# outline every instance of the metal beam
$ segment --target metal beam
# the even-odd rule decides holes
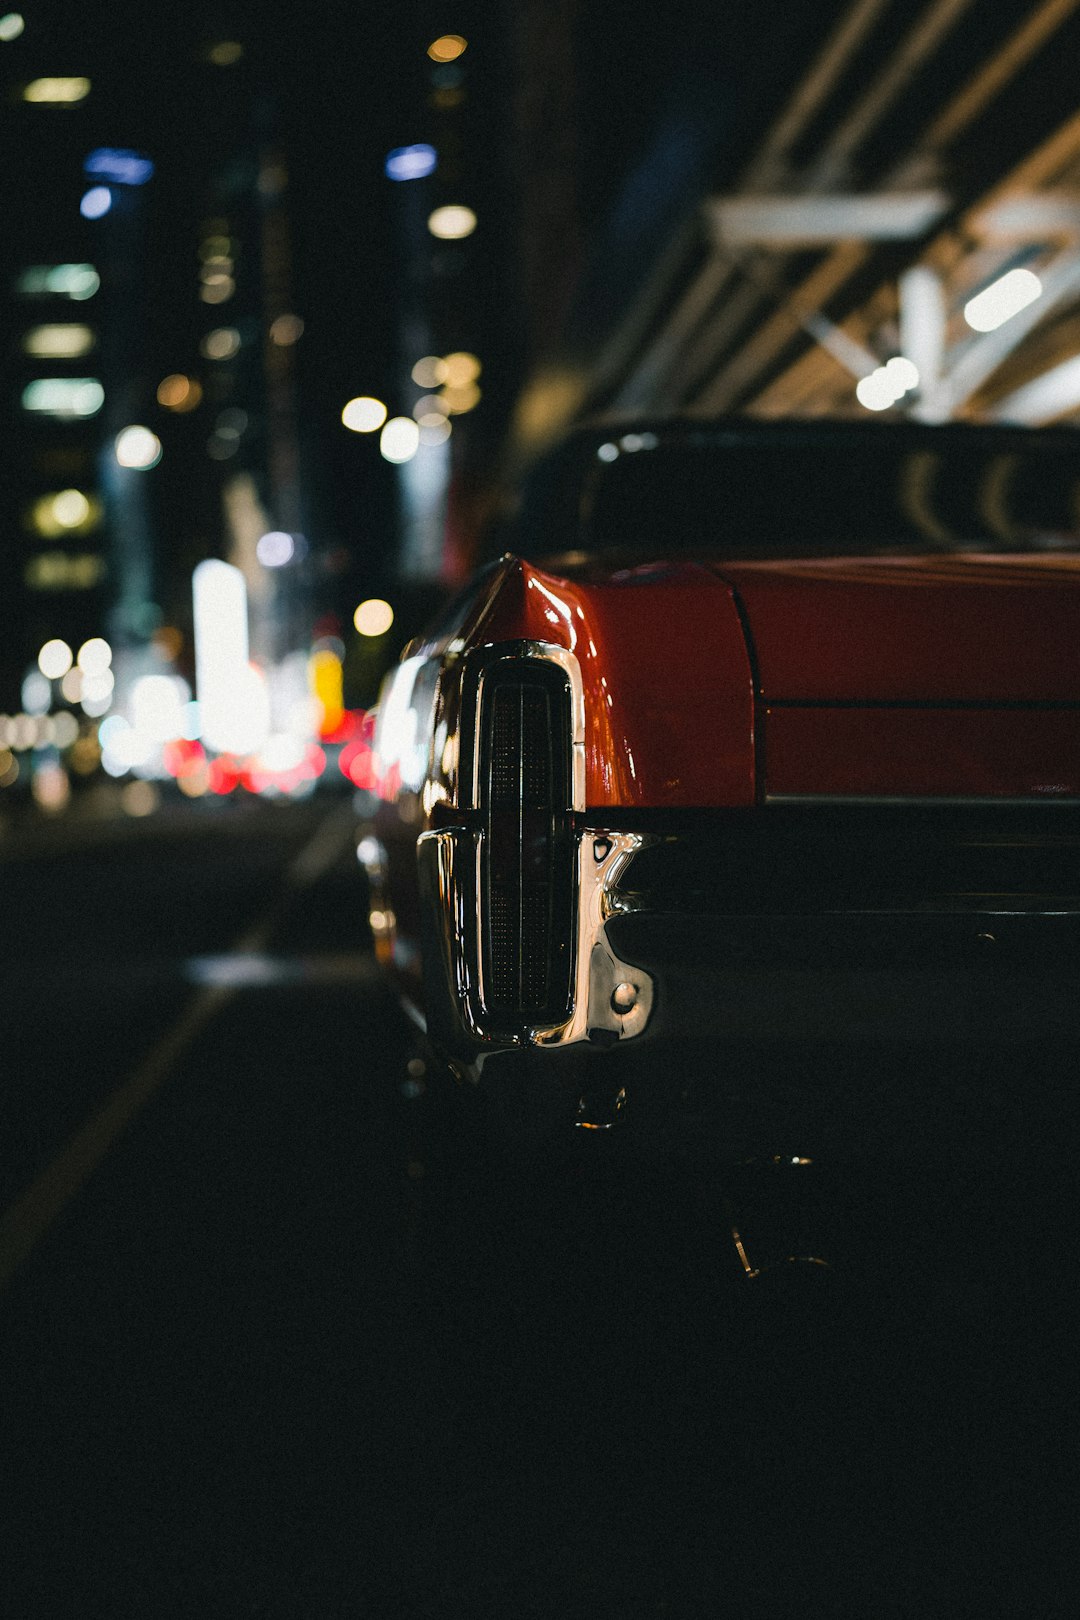
[[[948,209],[950,200],[945,192],[936,189],[916,192],[812,197],[713,197],[705,203],[704,210],[713,239],[718,246],[766,245],[792,250],[849,240],[890,241],[917,239],[931,229]]]
[[[988,413],[992,420],[1038,426],[1043,425],[1080,409],[1080,356],[1073,356],[1050,369],[997,402]]]
[[[901,353],[916,366],[919,373],[919,397],[910,414],[929,422],[946,420],[950,412],[950,401],[941,386],[944,363],[946,320],[945,296],[940,277],[928,266],[915,266],[903,273],[899,281]]]
[[[856,0],[835,28],[782,113],[770,129],[739,183],[743,190],[771,185],[795,142],[828,97],[890,0]],[[615,404],[623,408],[638,408],[657,403],[657,397],[688,342],[710,309],[716,304],[736,267],[729,255],[715,252],[676,306],[623,387]]]
[[[1073,192],[1044,192],[1040,194],[1009,196],[986,208],[980,208],[968,216],[968,221],[976,234],[984,241],[997,242],[1035,241],[1057,238],[1074,238],[1080,235],[1080,194]]]
[[[978,336],[964,346],[942,380],[942,387],[953,411],[964,405],[1032,330],[1057,306],[1080,292],[1080,255],[1071,249],[1060,253],[1042,273],[1043,292],[1040,297],[995,329]]]

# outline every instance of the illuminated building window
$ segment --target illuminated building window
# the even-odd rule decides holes
[[[31,266],[22,271],[16,282],[16,290],[22,297],[65,297],[79,302],[94,296],[100,286],[100,278],[92,265],[84,263],[65,263],[56,265]]]
[[[58,420],[73,420],[91,417],[97,414],[104,402],[104,390],[99,380],[90,378],[53,377],[35,379],[23,389],[21,398],[23,409],[31,413],[49,416]]]
[[[102,519],[102,503],[95,497],[86,495],[80,490],[72,488],[41,496],[33,504],[28,515],[29,526],[43,539],[57,539],[66,534],[76,535],[90,533],[99,526]]]
[[[68,105],[82,101],[89,94],[91,86],[89,78],[80,76],[74,77],[47,77],[36,79],[25,86],[22,98],[29,103]]]
[[[84,173],[111,183],[139,186],[146,183],[154,175],[154,165],[151,159],[130,149],[102,147],[91,152],[84,163]]]
[[[105,559],[98,554],[73,554],[58,550],[40,553],[28,562],[24,570],[24,582],[29,589],[44,591],[71,591],[91,589],[101,581],[105,572]]]
[[[34,326],[23,335],[22,346],[25,353],[37,358],[60,359],[82,358],[96,347],[96,335],[88,325],[74,323],[55,323]]]

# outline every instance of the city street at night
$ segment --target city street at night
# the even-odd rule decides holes
[[[1080,0],[664,0],[417,0],[405,6],[263,0],[24,0],[0,11],[0,1620],[1070,1620],[1076,1609],[1080,1387],[1073,1322],[1080,1275]]]
[[[178,806],[153,817],[7,831],[0,854],[7,931],[4,1041],[3,1556],[7,1610],[23,1615],[601,1615],[641,1616],[1027,1614],[1068,1612],[1046,1581],[1070,1529],[1055,1470],[1069,1463],[1065,1384],[1070,1228],[1067,1164],[958,1162],[917,1171],[887,1163],[844,1177],[822,1230],[858,1229],[847,1269],[745,1278],[731,1243],[731,1199],[741,1192],[704,1161],[619,1159],[588,1134],[510,1180],[488,1161],[474,1107],[429,1060],[374,975],[350,799],[298,806]]]

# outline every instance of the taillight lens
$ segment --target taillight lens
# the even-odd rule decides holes
[[[490,1020],[515,1027],[558,1022],[567,1015],[570,997],[572,895],[573,885],[571,830],[571,693],[562,669],[535,658],[499,662],[484,674],[479,717],[479,805],[483,819],[481,870],[482,965],[483,1003]]]

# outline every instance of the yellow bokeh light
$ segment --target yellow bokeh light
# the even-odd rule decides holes
[[[184,413],[195,409],[201,401],[203,396],[202,386],[197,380],[182,374],[170,374],[159,383],[156,394],[157,401],[164,407],[178,413]]]
[[[461,240],[472,234],[477,227],[477,216],[471,208],[462,204],[448,204],[435,209],[428,218],[428,228],[432,235],[441,240]]]
[[[464,37],[456,34],[448,34],[439,37],[427,47],[427,54],[431,60],[441,64],[453,61],[460,57],[467,48],[467,42]]]
[[[37,79],[27,84],[23,92],[24,100],[31,103],[50,104],[74,104],[84,99],[89,94],[91,86],[89,78],[80,76],[75,77],[45,77]]]
[[[481,363],[475,355],[463,351],[459,351],[445,355],[443,383],[452,388],[465,388],[478,379],[481,373]]]
[[[35,532],[43,538],[55,539],[65,533],[74,532],[87,533],[101,522],[102,512],[100,501],[76,489],[68,489],[40,497],[34,503],[30,512],[30,523]]]
[[[354,432],[361,433],[372,433],[382,427],[387,418],[387,408],[384,403],[370,396],[359,396],[352,399],[346,404],[341,413],[341,419],[345,427]]]
[[[446,387],[440,393],[439,398],[446,411],[451,414],[462,414],[471,410],[480,402],[481,390],[474,382],[464,387]]]
[[[214,65],[224,67],[233,65],[243,57],[244,51],[242,44],[236,41],[220,41],[212,45],[206,52],[207,60]]]
[[[385,634],[391,627],[394,621],[394,612],[389,603],[383,599],[373,598],[366,600],[359,605],[354,613],[353,622],[357,632],[366,637],[376,637]]]
[[[56,323],[36,326],[30,329],[24,334],[22,346],[25,353],[37,358],[64,359],[81,357],[91,352],[96,345],[96,335],[88,325],[73,323]]]
[[[77,529],[84,525],[91,512],[90,500],[78,489],[68,489],[60,492],[52,498],[52,512],[58,524],[65,529]]]
[[[309,664],[309,678],[311,691],[321,706],[323,715],[319,733],[324,735],[334,731],[341,722],[344,711],[341,657],[325,646],[312,654]]]

